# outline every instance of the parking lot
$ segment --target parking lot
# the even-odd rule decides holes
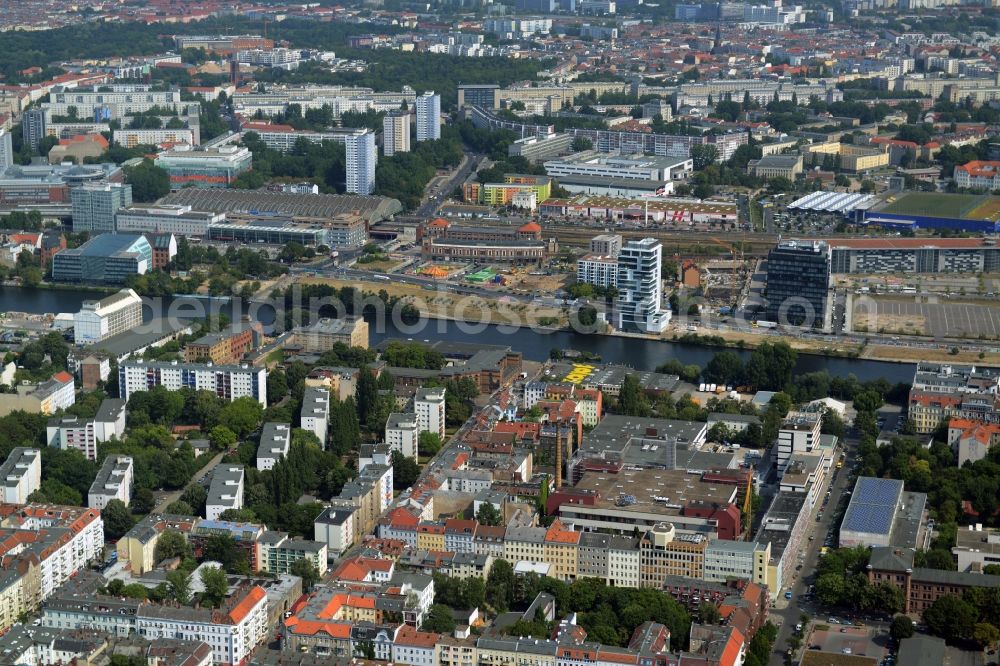
[[[809,650],[818,650],[838,654],[873,657],[881,664],[889,652],[889,636],[883,631],[864,626],[840,625],[838,618],[831,618],[826,622],[817,622],[807,640]],[[833,620],[838,620],[836,625]]]
[[[854,300],[853,325],[855,331],[917,334],[935,337],[965,337],[991,339],[1000,339],[1000,302],[995,306],[978,303],[935,303],[919,302],[915,299],[868,297]]]

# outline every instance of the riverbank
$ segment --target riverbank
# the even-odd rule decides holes
[[[799,353],[825,358],[865,360],[903,364],[912,364],[918,361],[931,361],[991,365],[1000,365],[1000,352],[959,349],[956,355],[951,348],[931,348],[894,345],[861,344],[847,339],[834,342],[781,334],[765,329],[755,332],[711,329],[698,327],[693,332],[678,326],[661,335],[619,331],[609,328],[584,335],[644,340],[654,342],[670,342],[722,349],[753,350],[765,342],[785,342]],[[517,302],[505,302],[501,293],[494,299],[427,290],[413,285],[372,281],[353,281],[322,277],[301,278],[302,284],[325,284],[339,288],[349,286],[374,293],[385,291],[391,296],[416,299],[422,304],[421,314],[428,319],[462,322],[469,325],[490,324],[547,333],[557,331],[581,335],[571,328],[566,310]]]
[[[669,360],[705,367],[720,348],[706,343],[678,339],[631,336],[625,334],[605,335],[582,334],[571,330],[540,327],[519,328],[428,317],[415,326],[397,325],[390,318],[370,321],[369,334],[370,345],[375,346],[388,339],[409,339],[442,344],[475,344],[509,346],[517,349],[527,361],[540,362],[548,360],[552,349],[573,350],[600,355],[603,363],[628,365],[638,371],[652,370]],[[913,366],[905,363],[800,353],[795,368],[797,374],[824,371],[833,376],[854,376],[863,381],[884,378],[892,383],[912,381]],[[42,313],[77,312],[84,300],[102,297],[98,292],[43,290],[39,291],[0,287],[0,309],[38,314]],[[733,342],[732,350],[745,361],[749,359],[751,344]],[[178,301],[170,295],[156,301],[164,312],[178,308]],[[266,308],[253,313],[267,325],[269,312]],[[236,318],[248,313],[249,304],[242,300],[243,312],[229,314]],[[376,285],[356,285],[370,292]],[[232,309],[223,304],[222,312]]]

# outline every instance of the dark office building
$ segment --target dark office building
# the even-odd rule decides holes
[[[820,241],[782,241],[769,252],[767,266],[766,296],[767,306],[767,320],[790,325],[820,327],[824,325],[830,277],[830,252],[827,243]]]
[[[31,147],[32,150],[37,150],[40,141],[46,134],[46,130],[45,111],[39,108],[32,108],[25,111],[22,117],[22,134],[23,142]]]
[[[483,84],[479,85],[458,85],[458,98],[457,100],[459,108],[471,106],[476,106],[488,111],[499,108],[500,93],[499,92],[500,86],[495,84]]]

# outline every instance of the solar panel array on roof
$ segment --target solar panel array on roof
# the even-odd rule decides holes
[[[874,534],[889,534],[903,487],[903,482],[899,480],[868,477],[859,477],[852,498],[844,517],[841,530]]]

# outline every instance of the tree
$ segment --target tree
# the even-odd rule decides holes
[[[130,530],[133,524],[133,520],[128,508],[121,500],[115,499],[108,502],[105,507],[101,510],[101,516],[104,522],[105,534],[106,538],[110,540],[115,541],[120,538]]]
[[[587,137],[580,136],[574,138],[571,144],[572,151],[579,152],[593,149],[593,142]]]
[[[718,158],[718,150],[714,145],[704,144],[694,144],[690,150],[690,155],[694,163],[694,169],[700,171],[705,169],[710,165],[714,163]]]
[[[204,590],[201,595],[201,600],[202,604],[217,608],[222,604],[228,593],[228,582],[225,572],[221,569],[210,567],[204,567],[201,572],[200,577]]]
[[[192,515],[200,515],[204,510],[207,499],[207,492],[204,487],[197,483],[191,483],[184,491],[180,499],[191,507],[193,511]]]
[[[861,181],[860,188],[860,193],[874,193],[876,188],[874,182],[870,180],[866,179]]]
[[[140,203],[152,202],[168,194],[170,190],[169,174],[163,169],[154,165],[151,160],[146,159],[138,165],[125,168],[124,173],[125,181],[132,186],[132,193],[133,201]]]
[[[702,601],[698,608],[697,614],[698,622],[705,624],[717,624],[720,619],[720,614],[717,606],[709,601]]]
[[[275,404],[283,400],[288,394],[288,388],[286,374],[278,368],[267,375],[267,396],[269,405]]]
[[[225,425],[217,425],[209,431],[209,439],[214,450],[222,451],[228,450],[237,444],[239,440],[238,435]]]
[[[624,378],[619,394],[616,411],[622,415],[631,416],[648,417],[651,413],[651,408],[647,398],[636,376],[632,374],[627,374]]]
[[[252,523],[256,521],[257,517],[252,509],[244,507],[239,509],[227,509],[220,513],[219,518],[221,520],[242,523]]]
[[[189,556],[191,552],[190,546],[183,535],[179,531],[167,529],[163,532],[157,540],[154,552],[154,560],[158,563],[168,558],[179,557],[183,558]]]
[[[715,354],[706,366],[702,374],[705,381],[710,383],[738,385],[742,382],[745,370],[743,361],[739,355],[731,351],[723,351]]]
[[[177,602],[183,605],[190,603],[191,597],[191,577],[189,573],[183,570],[177,569],[167,573],[166,578],[170,596]]]
[[[219,423],[229,429],[240,437],[244,437],[257,428],[261,421],[263,414],[263,408],[259,402],[251,397],[240,397],[224,406],[219,412]]]
[[[321,576],[315,565],[308,558],[302,558],[292,563],[289,569],[290,574],[302,578],[303,584],[303,590],[307,592],[311,590],[314,584],[320,580]]]
[[[168,504],[165,508],[165,513],[173,515],[191,516],[195,515],[195,512],[191,506],[182,500],[178,500]]]
[[[139,488],[134,493],[130,503],[131,510],[137,514],[146,514],[151,512],[155,507],[155,499],[152,492],[149,488]]]
[[[516,582],[512,566],[505,560],[499,559],[494,562],[486,581],[486,601],[496,612],[504,612],[508,610],[513,602]]]
[[[959,597],[947,595],[938,599],[923,612],[923,619],[932,634],[948,640],[967,640],[973,638],[976,623],[978,616],[976,608]]]
[[[445,634],[453,632],[456,626],[450,607],[436,603],[431,606],[422,626],[422,631]]]
[[[412,486],[420,476],[420,468],[412,458],[404,456],[400,451],[393,451],[392,457],[393,465],[393,484],[395,489],[399,490],[403,490]]]
[[[898,615],[893,618],[890,627],[890,634],[893,639],[897,641],[913,636],[914,632],[913,622],[908,616],[902,615]]]
[[[203,550],[203,560],[218,562],[226,572],[235,573],[249,573],[249,565],[246,554],[230,535],[213,535],[206,540]]]
[[[984,649],[993,648],[1000,640],[1000,630],[992,624],[984,622],[979,622],[974,625],[973,634],[973,638],[980,647]]]
[[[419,434],[418,450],[421,455],[428,456],[432,456],[436,454],[441,450],[442,442],[439,433],[424,431]]]
[[[504,522],[502,513],[489,502],[483,502],[476,514],[476,519],[481,525],[490,526],[502,526]]]
[[[692,192],[693,196],[702,200],[711,198],[715,193],[715,188],[709,183],[705,182],[701,182],[696,184]]]

